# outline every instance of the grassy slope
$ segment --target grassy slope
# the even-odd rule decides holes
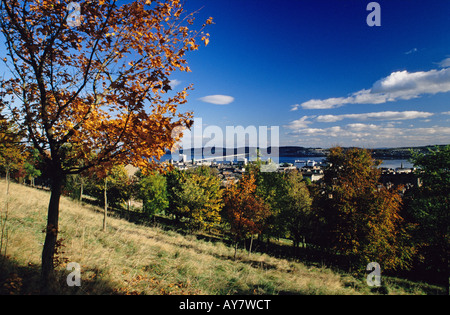
[[[184,236],[171,231],[136,225],[121,219],[109,218],[107,233],[101,231],[103,216],[100,209],[79,203],[63,197],[61,201],[60,214],[60,238],[63,238],[60,257],[81,264],[82,282],[81,287],[68,287],[65,280],[68,273],[64,268],[64,261],[59,268],[59,286],[55,292],[63,294],[326,294],[367,294],[371,292],[362,280],[336,273],[326,268],[308,267],[303,264],[256,253],[249,255],[245,252],[239,253],[237,261],[233,261],[234,249],[219,242],[215,243],[198,240],[193,236]],[[44,236],[42,231],[45,226],[46,212],[50,193],[12,183],[10,189],[10,204],[7,225],[8,235],[7,260],[0,261],[0,293],[15,293],[28,294],[38,293],[40,258]],[[421,287],[409,284],[408,292],[395,286],[389,288],[390,293],[399,294],[405,293],[422,294]],[[0,184],[0,204],[3,212],[5,203],[5,184],[3,180]]]

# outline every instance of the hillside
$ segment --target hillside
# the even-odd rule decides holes
[[[215,243],[199,240],[194,236],[186,236],[159,228],[137,225],[121,219],[109,218],[107,232],[102,231],[103,214],[100,209],[61,197],[60,236],[62,240],[59,250],[59,287],[54,288],[54,292],[60,294],[208,294],[215,295],[250,294],[371,294],[372,292],[363,279],[357,279],[349,275],[337,273],[324,267],[310,266],[297,262],[274,258],[264,254],[239,252],[237,260],[233,261],[234,249],[219,242]],[[7,240],[6,259],[3,251],[0,257],[0,294],[39,294],[39,280],[40,258],[44,236],[43,229],[45,225],[48,196],[48,192],[12,183],[10,187],[9,211],[6,225],[7,237],[3,237],[3,245]],[[407,289],[401,288],[402,281],[390,279],[389,294],[425,294],[422,285],[407,283]],[[69,261],[81,264],[81,287],[68,287],[65,282],[68,272],[64,268]],[[2,218],[5,219],[5,183],[3,179],[0,183]]]

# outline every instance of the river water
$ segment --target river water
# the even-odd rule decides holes
[[[309,161],[315,161],[318,163],[325,161],[326,157],[307,157],[303,156],[297,157],[286,157],[280,156],[277,162],[275,158],[273,162],[282,163],[290,163],[294,164],[297,160],[306,162]],[[407,168],[412,168],[413,164],[409,160],[401,159],[387,159],[383,161],[380,167],[387,168],[393,168],[393,169],[402,167]],[[167,161],[171,158],[171,154],[165,154],[161,159],[161,161]],[[177,161],[179,157],[178,155],[174,156],[174,160]],[[221,161],[218,158],[217,160],[220,164]],[[264,156],[262,159],[265,160]]]

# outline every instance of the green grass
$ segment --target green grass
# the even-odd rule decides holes
[[[107,232],[102,231],[103,214],[101,209],[62,197],[60,208],[60,231],[59,238],[63,238],[60,258],[64,258],[66,262],[58,267],[58,284],[54,289],[57,294],[205,294],[219,295],[242,294],[343,294],[347,295],[388,293],[393,294],[425,294],[435,289],[428,286],[407,281],[391,280],[384,290],[372,290],[365,284],[364,275],[358,277],[333,271],[324,267],[316,267],[259,253],[249,254],[243,250],[238,251],[237,260],[233,261],[234,249],[221,242],[208,242],[191,235],[184,236],[175,232],[131,223],[122,219],[108,218]],[[10,190],[7,229],[7,252],[0,257],[0,294],[39,294],[40,259],[44,237],[42,231],[45,226],[49,192],[11,183]],[[81,266],[81,287],[67,287],[66,280],[68,272],[65,268],[67,262],[78,262]],[[4,219],[5,184],[3,180],[0,184],[2,217]]]

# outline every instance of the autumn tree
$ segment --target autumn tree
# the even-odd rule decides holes
[[[239,241],[246,237],[261,233],[265,220],[270,214],[270,210],[267,204],[265,204],[262,198],[256,195],[256,191],[257,187],[255,183],[255,176],[251,173],[249,174],[245,174],[239,182],[226,188],[224,195],[224,216],[230,225],[230,230],[233,237],[234,246],[235,248],[234,259],[236,259],[237,246]]]
[[[325,180],[326,188],[322,193],[322,215],[325,219],[322,233],[327,236],[325,242],[337,253],[348,258],[351,265],[362,269],[370,262],[374,261],[379,263],[384,270],[408,267],[414,250],[406,245],[407,234],[402,224],[403,220],[400,215],[401,203],[401,198],[398,192],[389,190],[379,183],[381,172],[378,166],[380,162],[373,159],[369,150],[354,148],[345,150],[339,147],[331,148],[327,160],[330,165],[325,172]]]
[[[7,96],[3,99],[14,114],[14,119],[27,134],[29,141],[39,153],[51,181],[51,194],[48,210],[46,234],[42,255],[42,286],[46,289],[54,270],[53,261],[58,232],[59,201],[65,177],[69,174],[76,174],[97,165],[130,164],[143,169],[155,167],[157,159],[183,135],[173,136],[172,130],[177,127],[189,127],[192,122],[192,113],[177,113],[177,106],[186,102],[188,87],[171,95],[170,76],[174,71],[189,71],[185,57],[187,52],[198,49],[198,40],[208,41],[208,34],[189,29],[194,22],[194,16],[184,12],[182,2],[178,0],[163,0],[159,1],[139,0],[119,5],[116,0],[79,1],[80,11],[70,12],[68,6],[71,1],[1,0],[0,11],[0,25],[5,42],[7,54],[4,59],[10,70],[9,76],[1,85]],[[71,19],[79,13],[79,19]],[[205,24],[212,23],[210,18]]]

